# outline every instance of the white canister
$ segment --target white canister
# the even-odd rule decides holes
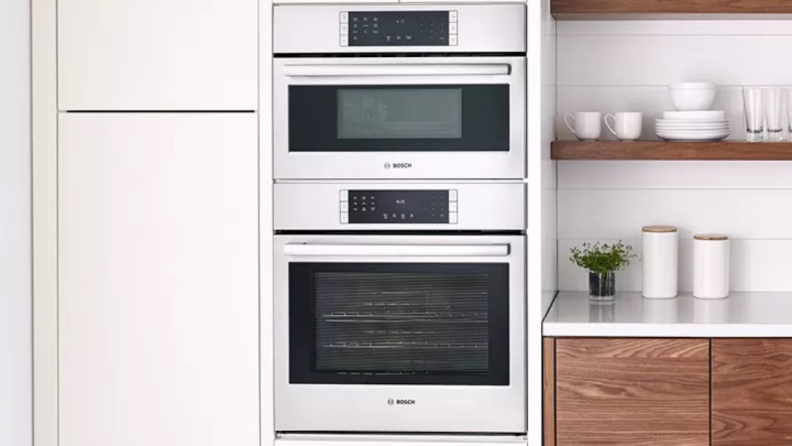
[[[642,230],[642,295],[647,298],[673,298],[677,296],[678,290],[678,229],[673,226],[645,226]]]
[[[693,295],[698,298],[726,298],[729,294],[729,288],[730,250],[728,237],[724,235],[705,234],[694,236],[694,284]]]

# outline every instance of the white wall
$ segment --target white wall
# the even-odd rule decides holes
[[[615,241],[621,239],[639,249],[642,225],[669,224],[680,227],[680,290],[692,290],[692,236],[697,233],[725,233],[732,238],[731,286],[733,291],[792,291],[792,276],[786,270],[785,253],[792,248],[792,162],[591,162],[559,161],[558,180],[559,256],[559,289],[564,290],[587,290],[586,272],[569,263],[569,249],[586,241]],[[556,123],[560,140],[572,139],[561,118],[565,112],[592,110],[605,112],[640,111],[645,113],[643,139],[654,139],[653,121],[663,110],[673,110],[667,91],[668,83],[686,80],[708,80],[720,84],[714,108],[726,111],[732,126],[731,139],[745,139],[741,94],[741,85],[792,85],[792,60],[777,56],[779,49],[792,44],[792,21],[602,21],[580,22],[558,22],[558,105]],[[626,271],[617,275],[617,287],[628,292],[641,290],[640,261],[635,261]]]
[[[29,39],[30,7],[29,0],[1,0],[0,5],[0,444],[7,446],[26,446],[32,444],[31,323],[30,156],[30,50]]]

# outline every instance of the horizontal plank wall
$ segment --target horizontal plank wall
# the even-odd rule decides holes
[[[692,290],[692,235],[704,232],[726,233],[732,240],[731,291],[791,291],[792,277],[783,267],[785,255],[792,247],[792,162],[616,161],[559,161],[558,170],[559,290],[586,290],[586,273],[569,263],[569,249],[584,242],[625,240],[640,252],[641,226],[653,224],[670,224],[680,227],[680,290]],[[792,43],[792,21],[731,20],[725,21],[558,21],[558,95],[556,126],[560,141],[574,139],[562,121],[564,113],[578,111],[640,111],[644,113],[644,139],[654,139],[654,119],[673,107],[669,98],[667,84],[678,81],[712,81],[720,85],[714,108],[726,110],[732,129],[731,139],[745,139],[741,93],[742,85],[792,85],[792,59],[772,56],[780,48]],[[617,274],[618,288],[625,291],[641,290],[640,262],[636,260],[626,271]],[[614,139],[603,125],[603,139]]]

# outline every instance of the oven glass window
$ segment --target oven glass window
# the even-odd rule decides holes
[[[291,263],[290,271],[290,383],[480,385],[509,385],[508,264],[347,264]]]
[[[328,86],[289,86],[289,152],[440,152],[447,151],[470,152],[509,150],[509,85],[488,85]]]
[[[338,89],[338,139],[458,139],[462,138],[461,100],[462,90],[458,88],[397,90],[356,88],[356,89]]]

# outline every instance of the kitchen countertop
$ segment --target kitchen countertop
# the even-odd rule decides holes
[[[792,337],[792,292],[773,293],[733,293],[726,299],[696,299],[689,293],[682,293],[675,299],[644,299],[640,293],[618,293],[613,304],[590,304],[587,292],[560,292],[553,303],[543,324],[543,336],[562,337],[700,337],[704,338],[721,337]]]

